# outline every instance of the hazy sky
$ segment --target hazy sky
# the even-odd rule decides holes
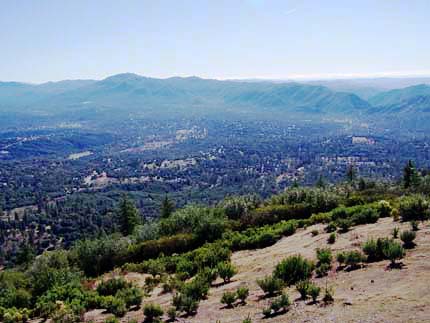
[[[273,78],[338,76],[343,74],[362,75],[377,75],[430,74],[430,0],[282,0],[152,0],[0,0],[0,80],[11,80],[37,82],[52,80],[84,78],[101,78],[116,73],[131,72],[154,77],[184,76],[195,75],[208,78]]]

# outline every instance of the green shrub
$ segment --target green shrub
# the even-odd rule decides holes
[[[337,225],[339,228],[339,232],[344,233],[348,232],[350,227],[352,226],[352,220],[350,219],[340,219],[338,220],[337,221]]]
[[[365,259],[362,253],[358,251],[354,250],[350,251],[347,251],[345,254],[345,263],[350,269],[354,269],[358,267],[360,263],[362,263],[364,260]]]
[[[163,314],[164,313],[161,307],[157,304],[150,303],[145,305],[143,310],[145,318],[145,322],[155,322],[159,321],[159,319]]]
[[[111,317],[106,318],[104,323],[120,323],[118,319],[114,316],[109,316]]]
[[[382,200],[377,203],[376,209],[379,215],[379,217],[383,218],[384,217],[389,217],[391,214],[393,208],[392,207],[390,203],[384,200]]]
[[[123,289],[117,292],[116,297],[123,299],[125,303],[127,308],[129,308],[133,306],[140,306],[142,301],[143,295],[141,289],[140,289],[136,287],[133,287],[129,288]]]
[[[329,233],[335,232],[337,228],[336,223],[332,221],[333,222],[328,223],[328,224],[325,229],[326,232]]]
[[[332,234],[331,232],[328,238],[327,241],[329,244],[334,244],[336,240],[336,233],[332,232]]]
[[[129,246],[128,251],[128,261],[137,263],[145,260],[152,259],[159,257],[161,254],[166,255],[171,255],[175,253],[183,253],[194,249],[198,247],[201,243],[196,237],[195,235],[187,233],[182,233],[174,235],[160,238],[161,239],[146,241]]]
[[[226,305],[228,307],[234,307],[232,306],[236,299],[236,293],[234,292],[227,291],[225,292],[224,292],[221,298],[221,303]]]
[[[270,305],[270,310],[274,312],[275,315],[279,313],[282,309],[283,312],[287,311],[288,307],[292,304],[291,303],[287,294],[283,293],[283,294],[273,300]],[[269,317],[271,314],[270,312]]]
[[[320,213],[314,214],[309,218],[310,224],[325,223],[330,223],[328,222],[332,221],[332,217],[331,212],[327,212],[325,213]]]
[[[395,241],[391,241],[388,245],[385,246],[383,252],[384,252],[384,256],[391,261],[391,266],[394,267],[395,265],[395,261],[399,259],[403,258],[405,253],[403,248],[399,243]]]
[[[334,293],[332,289],[327,287],[325,289],[324,297],[323,295],[323,300],[324,304],[328,305],[334,302],[334,298],[333,295]]]
[[[300,281],[296,283],[296,288],[299,293],[300,293],[301,297],[301,299],[305,300],[306,299],[308,295],[308,291],[310,284],[310,282],[306,280],[302,281]]]
[[[346,253],[344,252],[338,252],[336,256],[336,260],[338,261],[340,265],[344,265],[346,260]]]
[[[321,266],[323,264],[331,264],[333,257],[330,248],[317,248],[316,250],[316,254],[318,262],[317,263],[317,267]]]
[[[282,280],[289,286],[294,284],[302,280],[306,280],[311,277],[313,271],[315,266],[313,262],[304,258],[300,255],[293,255],[281,261],[276,267],[274,271],[274,277],[278,278]]]
[[[316,302],[318,297],[320,293],[321,288],[317,286],[314,284],[310,284],[308,287],[308,291],[307,291],[309,295],[314,303]]]
[[[166,236],[170,236],[178,234],[193,234],[197,239],[197,241],[204,242],[211,242],[221,237],[227,226],[227,218],[223,209],[214,207],[213,208],[191,205],[190,205],[176,211],[167,218],[160,221],[160,234]],[[164,254],[168,254],[165,251]]]
[[[415,245],[415,243],[413,242],[416,237],[416,233],[413,231],[406,230],[408,231],[403,231],[400,236],[400,238],[403,242],[404,244],[404,248],[413,248]]]
[[[175,307],[169,307],[169,310],[168,308],[167,313],[169,320],[170,321],[174,322],[176,320],[177,312]]]
[[[397,227],[393,228],[392,235],[394,239],[397,239],[399,234],[399,229],[400,228]]]
[[[326,276],[331,269],[331,264],[324,264],[326,263],[322,264],[315,269],[317,277],[321,277]]]
[[[80,322],[80,318],[79,317],[69,306],[65,305],[61,306],[59,306],[56,311],[52,314],[51,319],[52,323],[76,323]]]
[[[111,270],[115,267],[119,267],[126,262],[128,255],[128,250],[129,240],[118,235],[113,235],[97,239],[87,239],[78,241],[70,251],[69,256],[85,274],[87,277],[96,277],[103,273]]]
[[[237,271],[235,267],[229,262],[223,262],[218,264],[217,268],[219,276],[224,280],[224,283],[229,283],[231,278],[237,273]]]
[[[271,316],[272,311],[271,307],[265,307],[264,309],[263,307],[262,314],[263,314],[265,318],[267,318]]]
[[[181,312],[185,312],[188,315],[192,315],[196,313],[199,304],[198,301],[186,295],[182,294],[178,294],[174,295],[172,302],[177,311]]]
[[[315,229],[311,231],[312,236],[317,236],[319,233],[319,231]]]
[[[265,294],[269,296],[272,296],[278,293],[282,290],[283,286],[283,281],[273,276],[265,276],[264,278],[260,279],[257,280],[257,282],[258,286],[262,289]]]
[[[123,289],[129,288],[131,287],[131,283],[127,282],[124,278],[120,277],[121,278],[112,278],[108,280],[100,282],[100,283],[97,287],[97,292],[101,295],[103,296],[114,295],[119,291]]]
[[[411,196],[405,196],[400,199],[399,209],[399,213],[402,220],[403,221],[420,220],[424,220],[428,218],[429,212],[429,204],[427,200],[423,196],[419,195],[413,195]]]
[[[417,231],[419,230],[419,226],[418,221],[414,220],[413,220],[410,222],[411,228],[413,231]]]
[[[240,303],[245,304],[246,302],[246,300],[249,295],[249,289],[246,287],[239,287],[236,292],[237,296],[237,298],[242,302]]]
[[[194,300],[199,300],[203,299],[207,296],[209,289],[209,284],[204,278],[197,276],[190,282],[186,283],[185,283],[181,289],[180,293]]]
[[[376,210],[370,207],[365,207],[359,212],[355,214],[352,218],[353,223],[356,225],[372,223],[376,223],[379,219],[379,215]]]
[[[386,245],[390,244],[390,239],[386,238],[379,238],[375,240],[371,238],[366,241],[362,248],[364,253],[367,255],[367,261],[370,262],[374,262],[379,261],[385,259],[385,257],[383,251]]]
[[[3,315],[3,320],[2,318],[3,323],[27,323],[30,317],[30,310],[26,309],[27,308],[22,309],[18,309],[14,307],[6,309],[5,308]]]
[[[350,216],[349,215],[346,208],[344,207],[340,207],[335,209],[332,211],[332,217],[333,221],[337,221],[342,219],[346,219]]]
[[[118,317],[120,317],[124,316],[127,310],[125,302],[123,299],[119,298],[109,295],[110,296],[105,296],[102,301],[102,305],[108,312],[113,314]]]
[[[246,318],[241,322],[244,323],[252,323],[252,321],[249,314],[248,314],[247,318]]]

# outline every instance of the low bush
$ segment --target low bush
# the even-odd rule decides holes
[[[327,233],[331,233],[335,232],[337,228],[336,223],[332,221],[333,222],[328,223],[328,224],[325,229],[325,230]]]
[[[145,304],[143,311],[145,318],[145,322],[151,323],[154,322],[158,322],[160,318],[164,313],[161,307],[157,304],[149,303],[150,304]]]
[[[169,319],[169,321],[174,322],[176,320],[177,312],[175,307],[170,307],[167,311],[167,315]]]
[[[344,252],[338,252],[336,255],[336,259],[341,266],[345,264],[346,258],[346,253]]]
[[[120,322],[115,316],[111,316],[107,318],[106,318],[104,323],[120,323]]]
[[[227,292],[224,292],[221,298],[220,302],[230,308],[234,306],[233,305],[236,300],[237,295],[236,294],[235,292],[225,291]]]
[[[391,267],[395,267],[396,261],[403,258],[405,253],[403,248],[399,243],[395,241],[391,241],[388,245],[385,246],[383,252],[384,252],[384,256],[391,261]]]
[[[332,289],[327,287],[326,286],[324,294],[323,299],[322,299],[325,305],[326,305],[330,304],[334,302],[334,293]]]
[[[317,286],[316,285],[311,283],[308,287],[308,293],[314,303],[316,302],[321,290],[321,288]]]
[[[352,218],[352,222],[356,225],[372,223],[376,223],[379,219],[379,215],[375,209],[370,207],[365,207],[359,212],[355,214]]]
[[[402,220],[403,221],[420,220],[424,220],[428,218],[429,214],[429,204],[427,200],[421,195],[414,195],[410,196],[405,196],[400,199],[399,208],[399,214]]]
[[[283,293],[283,294],[276,298],[270,303],[270,307],[266,309],[263,310],[263,314],[267,317],[279,314],[282,310],[282,312],[286,312],[291,304],[291,303],[287,294]]]
[[[331,232],[328,238],[327,241],[328,244],[334,244],[336,240],[336,233],[332,232],[332,234]]]
[[[273,276],[267,276],[265,277],[257,280],[257,282],[258,286],[262,289],[265,294],[269,296],[272,296],[278,293],[282,290],[283,286],[283,281]]]
[[[249,289],[246,287],[239,287],[236,292],[237,298],[242,302],[240,303],[245,304],[247,299],[249,295]]]
[[[288,257],[276,265],[274,272],[274,277],[278,278],[285,282],[289,286],[294,284],[302,280],[306,280],[311,277],[313,271],[315,267],[313,262],[304,258],[300,255],[294,255],[289,257]]]
[[[372,238],[367,240],[364,244],[362,248],[364,253],[367,255],[367,262],[374,262],[383,260],[385,257],[383,251],[384,248],[390,243],[390,239],[386,238],[378,238],[376,241]]]
[[[378,202],[376,206],[376,209],[378,213],[380,218],[388,217],[390,216],[393,209],[391,205],[388,201],[382,200]]]
[[[142,301],[143,295],[141,289],[136,287],[132,287],[130,288],[122,289],[116,293],[116,297],[123,299],[125,303],[127,308],[129,308],[133,306],[140,306]]]
[[[178,293],[178,294],[174,295],[172,302],[177,311],[181,312],[185,312],[188,315],[192,315],[196,313],[199,305],[199,301],[192,298],[186,295]]]
[[[322,265],[323,264],[331,264],[333,257],[330,248],[318,248],[316,249],[317,263],[317,267]]]
[[[108,312],[113,314],[118,317],[120,317],[124,316],[127,310],[125,301],[123,299],[119,298],[110,295],[108,296],[103,297],[102,301],[102,305],[107,311]]]
[[[403,231],[400,236],[400,239],[404,242],[403,247],[409,249],[409,248],[413,248],[415,245],[414,241],[416,237],[416,233],[413,231],[406,230],[408,231]]]
[[[364,255],[359,251],[353,250],[351,251],[347,251],[345,254],[345,264],[351,269],[355,269],[359,267],[359,266],[365,259]]]
[[[339,227],[339,232],[344,233],[348,232],[350,227],[351,227],[353,223],[351,219],[340,219],[336,222],[338,229]]]
[[[223,279],[224,283],[229,283],[231,278],[237,273],[237,269],[229,262],[222,262],[218,264],[217,269],[219,276]]]
[[[184,284],[180,291],[180,293],[188,297],[197,301],[203,299],[207,296],[209,289],[209,283],[203,278],[199,276],[196,276],[192,281]]]
[[[316,230],[312,230],[311,233],[312,236],[317,236],[319,233],[319,231],[315,229]]]
[[[419,225],[418,221],[414,220],[413,220],[410,222],[411,228],[413,231],[418,231],[419,229]]]
[[[399,234],[399,229],[400,228],[397,227],[393,228],[392,235],[394,239],[397,239]]]
[[[100,282],[100,283],[97,287],[97,292],[102,296],[114,295],[119,291],[123,289],[129,288],[132,286],[131,283],[127,282],[124,278],[120,277],[121,278],[112,278],[105,281]]]
[[[300,282],[296,283],[296,288],[299,293],[300,293],[301,297],[301,299],[305,300],[306,299],[308,295],[308,291],[310,284],[310,282],[306,280],[302,281],[298,281]]]
[[[10,308],[1,310],[3,311],[2,315],[2,319],[3,323],[25,323],[29,321],[31,312],[27,309],[18,309],[14,307]]]
[[[321,264],[321,265],[317,267],[315,271],[317,276],[317,277],[321,277],[326,276],[331,269],[331,264]]]

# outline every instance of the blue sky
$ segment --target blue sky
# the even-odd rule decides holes
[[[0,0],[0,80],[13,80],[31,82],[66,79],[89,78],[99,79],[115,73],[131,72],[154,77],[184,76],[195,75],[207,78],[264,78],[279,79],[308,77],[312,78],[349,76],[414,75],[430,75],[430,0],[375,0],[371,1],[337,0],[228,0],[152,0]]]

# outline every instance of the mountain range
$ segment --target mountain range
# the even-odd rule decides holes
[[[111,76],[102,80],[71,80],[38,84],[32,84],[13,82],[0,82],[0,113],[15,113],[50,116],[61,115],[88,116],[94,113],[108,113],[120,111],[125,114],[157,112],[161,118],[164,113],[198,113],[202,115],[213,113],[221,115],[240,113],[244,114],[261,113],[286,113],[290,118],[299,115],[309,116],[334,115],[343,115],[354,117],[378,114],[390,114],[394,116],[407,114],[411,117],[419,117],[430,112],[430,86],[425,84],[415,85],[399,89],[391,89],[387,91],[368,86],[366,100],[359,93],[364,89],[362,84],[354,86],[353,82],[345,83],[343,89],[350,88],[349,92],[318,84],[290,82],[244,81],[226,81],[203,79],[196,77],[159,79],[140,76],[135,74],[127,73]],[[337,88],[343,88],[337,82]]]

